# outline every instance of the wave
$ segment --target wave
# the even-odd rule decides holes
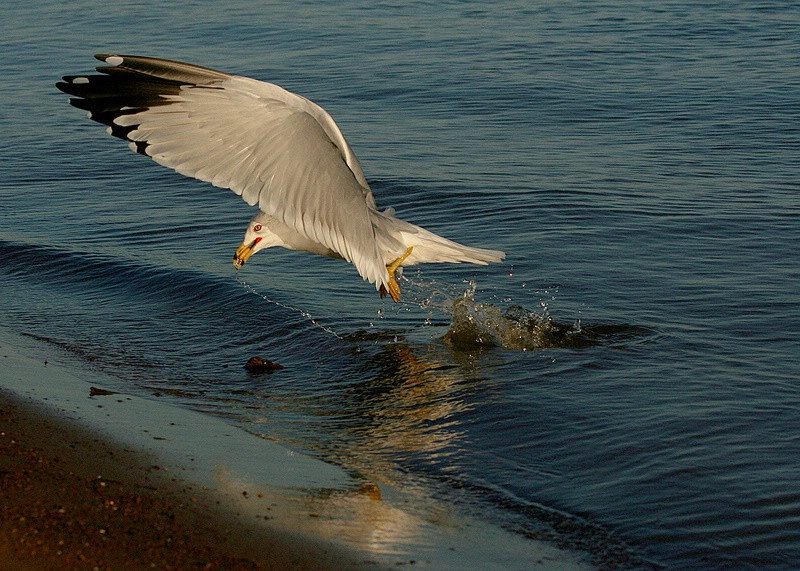
[[[220,295],[220,288],[226,288],[230,281],[197,271],[152,265],[128,259],[115,258],[93,253],[73,251],[52,246],[5,240],[0,240],[0,263],[5,274],[24,280],[29,279],[44,280],[56,283],[67,291],[85,291],[88,285],[93,290],[112,290],[140,299],[176,300],[186,303],[202,303],[219,304],[220,300],[228,298],[233,292],[225,290],[225,295]]]
[[[199,270],[149,264],[134,260],[0,238],[0,272],[3,297],[0,309],[22,334],[33,332],[81,359],[125,378],[152,378],[154,366],[162,370],[157,376],[167,382],[171,379],[203,378],[218,373],[234,362],[237,369],[267,346],[277,354],[303,353],[334,337],[309,322],[307,316],[279,303],[260,303],[250,290],[232,276],[220,276]]]

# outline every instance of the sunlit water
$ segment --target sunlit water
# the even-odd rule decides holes
[[[520,533],[586,549],[607,566],[661,565],[669,568],[794,567],[800,564],[800,304],[800,131],[800,12],[796,6],[770,2],[437,3],[402,6],[351,1],[330,4],[208,3],[189,10],[178,4],[124,6],[88,1],[7,6],[0,36],[4,83],[0,125],[5,136],[0,181],[0,316],[5,326],[51,343],[81,364],[108,373],[125,390],[214,414],[253,432],[342,466],[372,481],[393,483],[422,498],[431,495]],[[283,251],[259,253],[237,274],[229,263],[252,211],[231,193],[183,178],[127,151],[53,88],[60,75],[88,72],[95,51],[171,57],[274,81],[322,104],[336,118],[360,158],[381,207],[394,206],[400,216],[466,244],[505,250],[507,262],[486,267],[434,266],[406,269],[402,304],[384,301],[343,262]],[[242,366],[256,354],[285,366],[274,374],[250,375]]]

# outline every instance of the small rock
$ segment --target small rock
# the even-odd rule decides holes
[[[101,389],[96,387],[90,387],[90,397],[93,396],[104,396],[116,394],[118,393],[111,391],[105,389]]]
[[[248,372],[256,374],[267,372],[272,372],[284,368],[282,365],[260,357],[254,356],[248,360],[244,367]]]

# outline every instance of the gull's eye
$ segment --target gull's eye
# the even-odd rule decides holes
[[[262,226],[261,224],[257,224],[253,227],[253,231],[258,232],[259,232],[262,230]]]

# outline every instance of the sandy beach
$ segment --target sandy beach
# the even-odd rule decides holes
[[[433,503],[429,514],[408,511],[401,491],[351,476],[343,469],[300,454],[244,432],[213,417],[92,384],[59,366],[57,350],[0,330],[0,513],[0,570],[55,569],[371,569],[411,565],[436,569],[588,569],[587,559],[582,553],[565,551],[547,543],[527,539],[455,513],[448,506]]]
[[[0,507],[0,567],[7,569],[244,569],[377,568],[376,562],[363,560],[330,546],[315,545],[279,532],[248,524],[243,516],[220,509],[219,502],[208,491],[182,484],[145,454],[113,445],[72,422],[49,415],[5,391],[0,393],[0,487],[3,491]]]

